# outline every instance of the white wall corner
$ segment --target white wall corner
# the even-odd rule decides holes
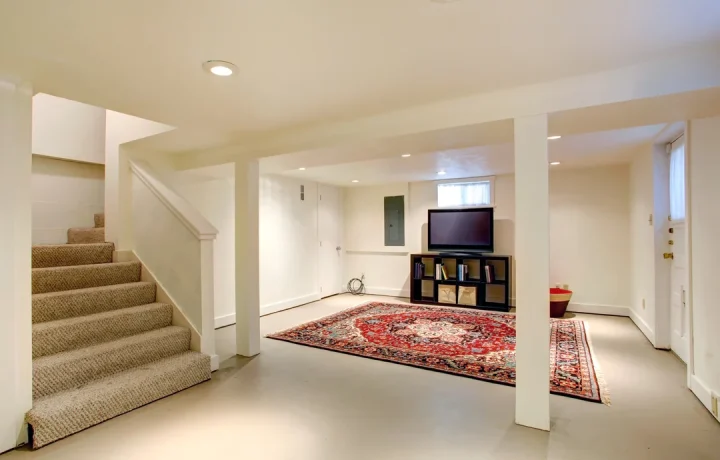
[[[629,309],[629,316],[630,318],[638,328],[643,333],[653,346],[655,346],[655,335],[653,330],[633,309]]]

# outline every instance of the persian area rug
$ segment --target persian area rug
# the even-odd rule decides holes
[[[462,308],[371,302],[288,330],[269,335],[270,338],[345,353],[439,371],[506,385],[515,385],[515,316]],[[609,405],[609,399],[586,333],[586,326],[582,321],[551,319],[550,362],[550,393]]]

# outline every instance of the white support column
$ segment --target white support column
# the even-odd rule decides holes
[[[517,325],[516,362],[516,415],[515,420],[517,424],[548,431],[550,427],[549,404],[549,195],[547,128],[547,115],[543,114],[514,119],[515,157],[515,244]]]
[[[31,255],[31,176],[32,168],[31,137],[32,115],[32,90],[30,86],[0,79],[0,453],[13,448],[19,443],[27,441],[24,426],[24,415],[32,406]]]
[[[236,340],[237,354],[244,356],[254,356],[260,352],[259,275],[259,162],[255,159],[245,161],[241,160],[235,163],[235,256],[236,278]]]

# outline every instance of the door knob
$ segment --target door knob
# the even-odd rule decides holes
[[[666,259],[674,259],[674,254],[672,253],[663,253],[663,258]]]

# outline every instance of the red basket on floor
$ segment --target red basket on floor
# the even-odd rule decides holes
[[[573,293],[572,291],[558,288],[550,288],[550,316],[553,318],[560,318],[564,316]]]

